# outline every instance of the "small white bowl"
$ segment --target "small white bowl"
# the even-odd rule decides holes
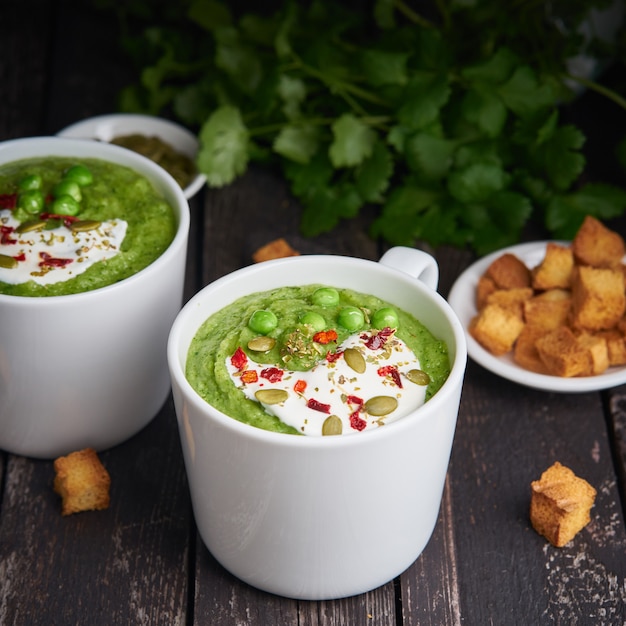
[[[140,134],[159,138],[181,153],[195,160],[199,147],[198,139],[192,132],[177,123],[158,117],[139,114],[111,114],[89,118],[75,123],[58,132],[56,136],[69,138],[98,140],[105,142],[110,142],[117,136],[132,134]],[[185,196],[188,200],[195,195],[206,182],[206,177],[198,173],[190,184],[183,191]]]

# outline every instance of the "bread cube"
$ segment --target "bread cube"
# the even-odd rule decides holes
[[[510,351],[524,326],[524,322],[519,315],[509,309],[493,304],[488,304],[470,321],[469,331],[476,341],[494,355],[500,356]]]
[[[621,264],[626,251],[624,240],[618,233],[609,229],[597,219],[591,216],[586,216],[582,224],[572,242],[572,248],[574,256],[578,263],[589,266],[604,268],[616,268]]]
[[[524,321],[528,325],[540,328],[546,331],[553,330],[558,327],[566,324],[570,313],[572,300],[570,292],[562,289],[553,289],[529,299],[524,302]]]
[[[100,461],[95,450],[87,448],[56,459],[53,464],[56,473],[53,486],[54,490],[62,499],[62,509],[61,513],[65,516],[83,511],[107,509],[110,503],[110,476]]]
[[[546,251],[543,261],[531,271],[532,281],[532,287],[537,290],[544,290],[560,288],[567,289],[571,284],[572,274],[574,267],[574,256],[571,247],[566,247],[550,242],[546,245]]]
[[[494,281],[490,277],[484,274],[478,280],[476,291],[476,306],[477,310],[481,310],[485,305],[489,295],[498,289]]]
[[[501,289],[506,289],[531,287],[531,275],[530,271],[524,263],[512,253],[505,253],[494,260],[487,269],[486,273],[494,282],[497,287]]]
[[[609,366],[609,357],[607,341],[601,336],[585,332],[577,337],[577,341],[580,347],[589,355],[590,371],[584,375],[597,375],[603,373]]]
[[[551,375],[567,377],[586,375],[591,371],[591,361],[587,350],[580,346],[574,334],[569,327],[561,326],[540,337],[535,344],[540,358]]]
[[[548,369],[540,357],[536,347],[536,341],[548,331],[538,326],[533,326],[526,324],[517,339],[514,348],[513,356],[515,363],[530,371],[541,374],[549,374]]]
[[[576,476],[572,470],[556,461],[552,466],[542,473],[540,480],[531,482],[530,520],[534,529],[556,547],[564,547],[581,530],[590,522],[590,511],[595,502],[596,490],[585,480]]]
[[[620,269],[597,268],[581,266],[575,271],[572,287],[572,325],[581,329],[596,330],[609,329],[615,326],[623,316],[626,309],[626,298],[622,273]]]
[[[529,287],[525,288],[497,289],[487,296],[486,300],[486,304],[494,304],[509,309],[521,317],[523,316],[523,307],[525,302],[533,296],[533,290]]]

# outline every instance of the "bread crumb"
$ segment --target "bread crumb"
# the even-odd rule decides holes
[[[258,263],[269,260],[293,256],[299,256],[299,252],[290,246],[290,244],[283,238],[279,238],[272,241],[255,251],[252,256],[254,262]]]
[[[87,448],[56,459],[53,464],[56,475],[54,481],[54,490],[62,499],[62,515],[66,516],[83,511],[107,509],[110,503],[110,476],[100,461],[95,450],[91,448]]]
[[[543,536],[553,545],[557,547],[562,547],[572,540],[576,534],[590,522],[590,511],[595,501],[596,491],[587,481],[575,475],[573,471],[556,461],[552,466],[542,473],[540,480],[531,482],[530,522],[537,533]]]

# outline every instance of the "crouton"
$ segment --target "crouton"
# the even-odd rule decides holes
[[[572,242],[573,255],[579,264],[602,268],[614,268],[620,265],[626,253],[626,249],[623,238],[616,232],[609,229],[597,219],[591,216],[586,216],[582,224]]]
[[[83,511],[107,509],[110,503],[110,476],[99,460],[96,451],[90,448],[86,448],[58,458],[54,461],[53,466],[56,473],[53,486],[54,490],[62,499],[62,515],[65,516]]]
[[[513,353],[515,363],[528,370],[537,373],[546,375],[550,373],[540,357],[536,347],[536,341],[548,331],[538,326],[531,326],[526,324],[516,340]]]
[[[587,375],[591,368],[590,356],[584,348],[580,346],[574,333],[567,327],[561,326],[541,336],[535,343],[539,356],[550,374],[555,376],[568,377]]]
[[[495,304],[511,310],[521,317],[523,316],[523,308],[525,301],[533,296],[533,290],[529,287],[525,288],[497,289],[487,296],[486,300],[486,304]]]
[[[572,287],[572,311],[571,322],[573,326],[583,329],[592,330],[599,330],[612,328],[620,321],[626,309],[626,298],[622,274],[620,270],[579,266],[575,272]]]
[[[470,323],[469,331],[476,341],[493,354],[499,356],[505,354],[511,350],[517,338],[524,327],[524,323],[519,315],[510,310],[494,304],[485,306],[480,312]]]
[[[605,340],[607,347],[609,366],[617,366],[626,365],[626,338],[624,333],[617,329],[611,329],[606,331],[601,331],[597,334]]]
[[[556,547],[563,547],[574,538],[576,534],[586,526],[591,520],[590,511],[594,504],[597,492],[587,481],[575,475],[573,471],[556,461],[552,466],[542,473],[540,480],[531,482],[530,521],[535,531],[544,537]]]
[[[538,290],[543,290],[559,288],[566,289],[570,287],[574,265],[574,258],[572,249],[550,242],[546,246],[545,256],[540,264],[531,270],[532,284],[533,289]]]
[[[486,270],[486,275],[492,279],[497,287],[501,289],[507,289],[531,287],[531,273],[527,266],[517,257],[510,253],[505,253],[494,260]]]
[[[488,296],[492,293],[497,290],[496,284],[491,278],[484,274],[479,277],[476,289],[476,308],[480,311],[485,306]]]
[[[254,262],[257,263],[269,260],[293,256],[298,256],[300,253],[296,250],[283,238],[279,238],[272,241],[255,251],[252,256]]]
[[[609,357],[607,340],[600,336],[584,332],[575,338],[579,346],[586,351],[589,356],[590,370],[583,375],[598,375],[605,371],[609,366]]]
[[[571,307],[571,295],[568,291],[555,289],[526,300],[523,305],[524,319],[527,325],[533,326],[547,331],[552,330],[560,326],[565,325],[568,319]]]

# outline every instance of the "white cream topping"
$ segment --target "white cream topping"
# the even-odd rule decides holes
[[[230,358],[226,358],[226,366],[234,383],[249,399],[258,401],[254,394],[261,389],[279,389],[288,392],[287,400],[278,404],[262,404],[266,411],[306,435],[321,436],[324,420],[331,415],[337,415],[342,421],[342,434],[354,433],[378,427],[407,415],[425,402],[426,386],[414,383],[407,378],[407,372],[421,368],[418,358],[404,342],[394,336],[389,339],[381,349],[371,349],[366,344],[372,332],[361,332],[351,336],[338,346],[337,352],[342,354],[335,360],[322,360],[310,370],[305,372],[283,370],[279,380],[272,382],[267,377],[275,367],[256,363],[249,358],[245,368],[239,369],[233,365]],[[397,398],[397,408],[383,417],[368,414],[365,403],[377,395]],[[364,374],[357,374],[344,359],[343,352],[348,348],[358,349],[365,358],[366,366]],[[257,382],[243,382],[255,377],[241,372],[246,371],[256,371]],[[315,409],[316,402],[326,406],[323,411]],[[398,373],[395,377],[388,372],[389,368],[395,368]],[[299,392],[303,385],[302,380],[307,385]]]
[[[75,232],[63,225],[54,229],[17,233],[14,229],[21,223],[13,217],[11,210],[4,209],[0,211],[0,226],[4,227],[1,234],[0,254],[15,258],[18,262],[16,266],[11,268],[0,267],[0,281],[10,284],[20,284],[31,280],[41,285],[51,284],[71,279],[81,274],[96,263],[114,257],[119,251],[127,231],[127,222],[119,219],[102,222],[94,229]]]

